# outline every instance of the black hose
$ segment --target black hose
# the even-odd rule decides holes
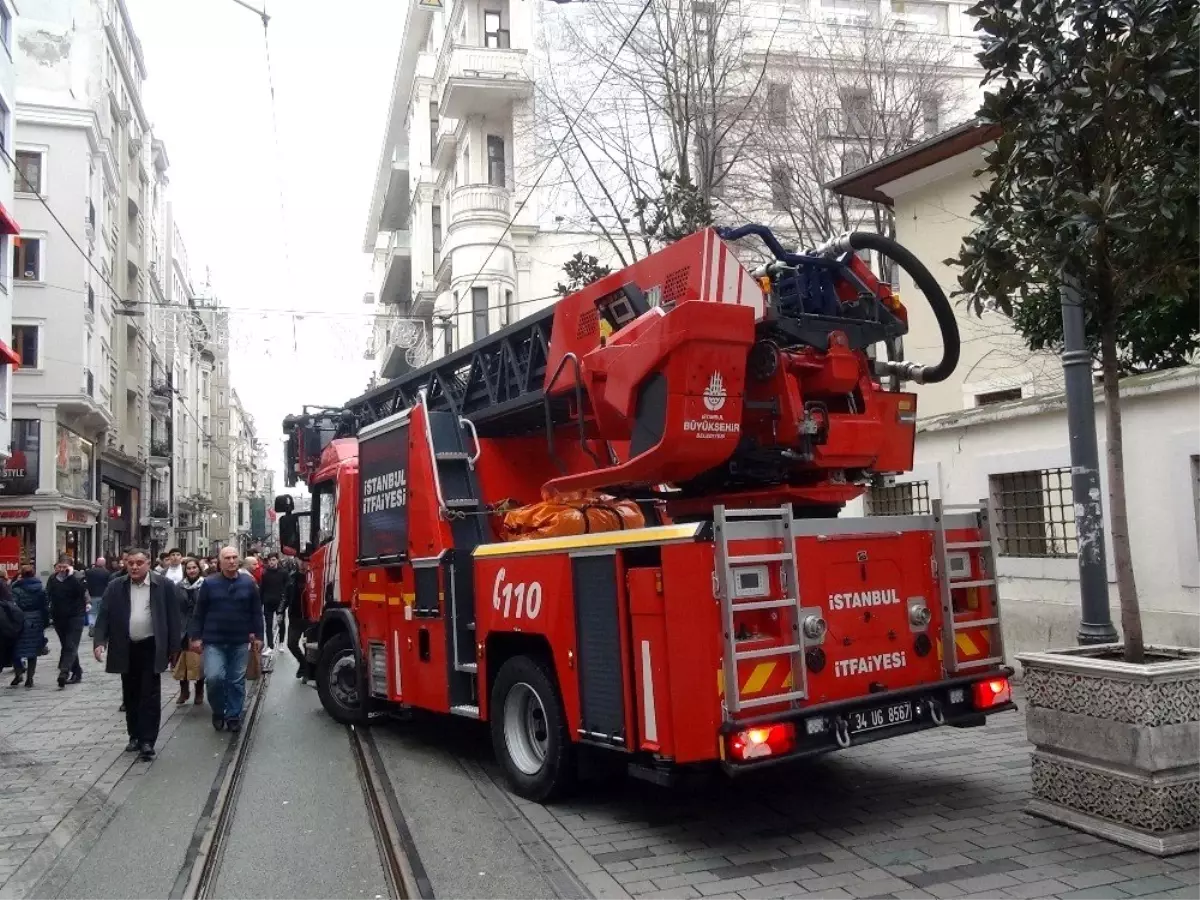
[[[934,314],[940,330],[943,348],[942,357],[936,366],[920,366],[914,373],[914,379],[921,383],[936,383],[944,381],[955,371],[960,358],[961,340],[956,318],[949,300],[935,278],[917,257],[899,243],[883,235],[869,232],[852,232],[837,239],[822,249],[837,252],[866,249],[873,250],[887,257],[904,269],[924,295]]]

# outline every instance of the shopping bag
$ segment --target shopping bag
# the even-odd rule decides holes
[[[180,653],[172,673],[174,679],[178,681],[187,680],[187,662],[185,653]]]
[[[251,646],[248,657],[246,673],[246,680],[253,681],[258,680],[261,676],[261,660],[259,654],[253,646]]]

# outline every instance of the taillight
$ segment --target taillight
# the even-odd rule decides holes
[[[977,682],[973,685],[973,695],[975,709],[985,709],[1011,702],[1012,696],[1011,687],[1007,678],[1003,677]]]
[[[795,728],[790,722],[747,729],[733,734],[729,739],[729,752],[734,760],[745,761],[787,754],[795,748]]]

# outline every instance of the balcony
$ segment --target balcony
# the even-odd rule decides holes
[[[496,112],[515,100],[532,96],[533,84],[527,68],[527,50],[489,48],[448,42],[435,71],[435,84],[444,85],[440,107],[441,115],[456,119]]]
[[[152,525],[169,525],[170,521],[170,506],[168,502],[161,500],[153,500],[149,507],[149,523]]]
[[[149,398],[150,405],[152,409],[160,412],[165,412],[170,409],[171,401],[171,388],[165,381],[155,380],[151,387]]]
[[[458,127],[457,120],[442,118],[439,122],[439,126],[433,150],[432,162],[435,169],[443,169],[448,168],[453,164],[458,143],[457,131]]]
[[[508,188],[485,184],[461,185],[450,194],[448,205],[450,209],[448,219],[452,225],[457,226],[468,223],[491,222],[507,225],[510,217],[511,193]]]
[[[409,231],[395,231],[390,234],[386,245],[375,252],[384,254],[384,274],[379,295],[379,302],[387,304],[395,304],[405,307],[410,303],[412,286],[412,267],[411,236]]]
[[[396,231],[408,228],[410,217],[410,170],[406,146],[394,147],[388,183],[380,216],[380,231]]]
[[[150,443],[149,456],[149,463],[152,467],[159,468],[165,468],[169,466],[171,462],[171,446],[169,440],[160,438],[152,438]]]

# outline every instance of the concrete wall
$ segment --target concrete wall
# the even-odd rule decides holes
[[[1191,368],[1130,379],[1123,386],[1122,406],[1128,511],[1135,572],[1147,642],[1200,646],[1200,523],[1197,518],[1200,429],[1196,415],[1200,397],[1200,369]],[[974,503],[990,495],[990,475],[1070,466],[1065,408],[1060,394],[1044,398],[935,417],[920,424],[915,470],[896,479],[898,484],[927,481],[929,496],[950,504]],[[998,558],[1006,647],[1009,657],[1021,651],[1074,645],[1079,616],[1077,559]],[[1103,403],[1097,401],[1096,410],[1106,521],[1109,514]],[[1119,632],[1120,616],[1109,538],[1108,555],[1111,609]]]
[[[958,290],[958,268],[945,265],[945,259],[956,256],[973,225],[971,217],[981,183],[973,175],[983,164],[982,150],[976,149],[882,186],[882,191],[895,199],[896,238],[928,267],[954,305],[962,339],[961,362],[951,378],[939,384],[922,386],[918,391],[918,414],[924,417],[978,406],[980,396],[1002,389],[1021,388],[1023,398],[1062,389],[1061,367],[1054,353],[1031,353],[1003,315],[988,311],[980,318],[951,292]],[[910,331],[905,340],[905,357],[920,362],[935,363],[941,351],[941,337],[929,306],[906,273],[900,273],[900,295],[909,312]]]

